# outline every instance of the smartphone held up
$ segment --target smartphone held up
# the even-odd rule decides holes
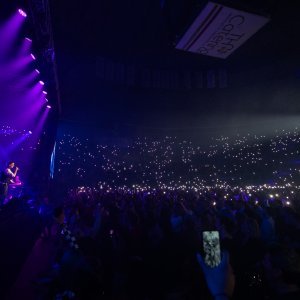
[[[217,231],[204,231],[203,234],[203,244],[204,258],[205,264],[212,268],[218,266],[221,262],[221,256],[220,243],[219,232]]]

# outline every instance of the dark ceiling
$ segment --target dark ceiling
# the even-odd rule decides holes
[[[96,117],[104,122],[134,123],[138,125],[145,120],[156,120],[160,114],[166,121],[171,116],[179,115],[189,119],[192,115],[197,119],[200,114],[229,113],[291,113],[300,111],[298,100],[300,71],[300,42],[298,38],[300,5],[299,1],[250,0],[216,1],[232,7],[259,14],[269,16],[272,20],[225,60],[175,50],[175,44],[207,2],[203,0],[75,0],[50,1],[52,23],[62,106],[62,118],[88,121]],[[184,92],[175,90],[171,91],[147,90],[121,87],[100,82],[95,70],[98,57],[121,63],[159,69],[204,70],[223,68],[228,72],[228,90],[206,89]],[[43,2],[39,0],[15,1],[18,2]]]
[[[298,17],[300,5],[297,1],[253,0],[220,1],[230,6],[265,15],[271,16],[271,22],[268,24],[225,61],[213,58],[181,52],[174,49],[174,45],[207,2],[202,0],[124,0],[120,1],[108,0],[100,0],[70,1],[54,1],[52,13],[56,47],[58,54],[71,53],[83,55],[105,55],[119,59],[146,60],[162,62],[172,64],[209,65],[224,64],[234,68],[244,68],[262,64],[266,65],[278,61],[298,58],[299,44],[296,32],[300,27],[300,18]]]

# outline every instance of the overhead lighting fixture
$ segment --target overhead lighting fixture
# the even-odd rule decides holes
[[[51,109],[51,106],[49,105],[45,106],[49,109]]]
[[[26,37],[25,36],[25,40],[31,43],[32,43],[32,40],[30,38]]]
[[[35,70],[39,75],[40,73],[40,71],[36,69]]]
[[[42,85],[46,84],[42,81],[40,81],[38,82]]]
[[[36,58],[31,52],[31,56],[33,60],[36,60]]]
[[[47,95],[47,92],[46,91],[42,91],[43,94]]]
[[[19,14],[25,18],[27,17],[27,15],[25,11],[21,9],[18,9]]]

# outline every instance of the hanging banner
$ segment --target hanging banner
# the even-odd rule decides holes
[[[270,20],[269,18],[235,9],[211,2],[209,2],[201,12],[176,46],[176,49],[192,52],[225,59],[244,43]]]

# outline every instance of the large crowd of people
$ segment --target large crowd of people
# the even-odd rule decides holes
[[[300,178],[299,156],[300,132],[296,127],[294,130],[274,132],[272,136],[268,136],[249,134],[215,138],[211,140],[209,144],[204,145],[191,140],[180,140],[175,137],[166,137],[162,139],[156,139],[142,138],[131,140],[117,144],[107,143],[100,143],[87,137],[82,138],[68,134],[63,135],[57,142],[57,154],[56,175],[60,180],[73,187],[80,184],[92,186],[107,184],[113,188],[123,186],[129,188],[136,186],[147,188],[200,189],[206,186],[214,186],[222,184],[233,186],[268,184],[277,185],[292,184]]]
[[[298,299],[300,294],[300,239],[299,190],[289,188],[289,197],[280,195],[274,189],[259,191],[245,191],[225,189],[205,189],[202,193],[178,191],[134,192],[86,189],[80,188],[71,190],[63,205],[54,209],[54,224],[49,226],[48,238],[53,247],[51,284],[46,290],[50,299],[54,295],[71,295],[76,299],[230,299],[254,299]],[[202,231],[219,231],[222,256],[222,261],[219,266],[212,268],[203,263],[203,244]],[[46,211],[48,206],[44,205],[41,214]]]
[[[140,138],[106,143],[65,134],[57,140],[54,181],[55,190],[68,191],[60,198],[50,199],[44,196],[34,204],[40,215],[43,229],[41,237],[44,252],[39,254],[39,275],[33,283],[37,299],[109,299],[118,300],[135,299],[139,300],[216,299],[300,299],[300,216],[299,153],[300,133],[295,130],[275,132],[272,136],[254,135],[249,134],[214,138],[208,143],[198,144],[194,141],[168,137],[161,139]],[[206,264],[203,237],[203,231],[217,231],[220,238],[221,262],[212,267]],[[7,131],[9,138],[13,132]]]
[[[93,144],[87,139],[82,140],[66,135],[58,141],[56,174],[69,187],[68,194],[60,206],[53,208],[48,200],[41,204],[40,213],[44,222],[43,238],[52,246],[48,272],[39,279],[39,293],[45,298],[68,299],[164,299],[168,300],[185,299],[299,299],[300,293],[300,192],[298,184],[298,160],[300,136],[296,129],[289,132],[283,131],[270,138],[249,135],[232,138],[221,137],[205,148],[169,137],[159,141],[152,141],[143,138],[122,146]],[[204,263],[203,231],[219,231],[222,262],[213,268]]]

